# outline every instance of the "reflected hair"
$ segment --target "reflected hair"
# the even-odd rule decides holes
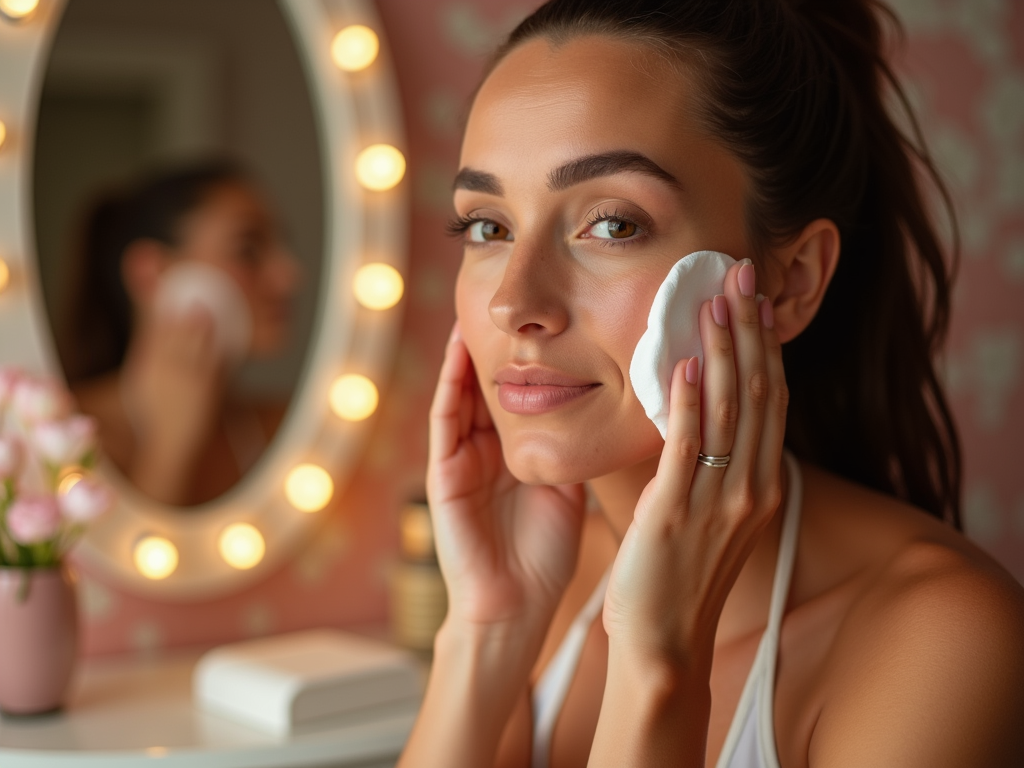
[[[58,349],[69,384],[75,385],[118,369],[123,362],[134,326],[132,304],[122,278],[122,259],[129,246],[138,240],[153,240],[173,248],[181,244],[181,230],[184,219],[203,204],[212,190],[226,184],[248,182],[248,177],[239,165],[224,159],[214,159],[147,176],[134,184],[102,195],[93,204],[86,217],[65,307],[58,332]]]
[[[893,12],[877,0],[551,0],[522,22],[496,52],[491,68],[522,43],[541,37],[556,46],[583,36],[598,35],[634,41],[672,58],[694,76],[699,93],[696,119],[744,165],[751,181],[745,221],[749,241],[763,260],[776,247],[792,242],[808,223],[820,218],[832,220],[840,231],[843,255],[818,313],[807,329],[783,348],[790,395],[786,443],[796,455],[854,481],[902,499],[960,528],[962,456],[955,424],[933,363],[948,330],[952,281],[959,258],[957,229],[950,199],[928,155],[909,104],[884,55],[889,31],[902,33]],[[943,249],[921,183],[930,183],[952,224],[953,246]],[[904,130],[887,108],[890,103],[900,109]]]

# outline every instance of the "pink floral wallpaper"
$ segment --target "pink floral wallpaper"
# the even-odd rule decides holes
[[[456,168],[462,110],[478,78],[484,56],[499,38],[534,5],[497,0],[378,0],[403,97],[407,126],[412,210],[411,265],[400,348],[364,458],[314,541],[288,565],[260,585],[226,599],[196,604],[165,604],[139,599],[83,575],[84,652],[94,654],[222,642],[317,625],[348,626],[386,621],[387,577],[396,556],[398,508],[405,500],[421,494],[426,454],[427,411],[444,341],[453,319],[452,288],[459,258],[458,247],[442,233],[449,210],[449,184]],[[1019,579],[1024,580],[1024,198],[1024,3],[1014,0],[892,0],[907,29],[907,48],[897,60],[933,151],[957,201],[966,252],[956,292],[953,332],[943,369],[961,429],[966,460],[965,515],[968,534],[995,555]]]

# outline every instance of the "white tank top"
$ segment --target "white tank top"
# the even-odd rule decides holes
[[[774,737],[773,699],[779,636],[795,558],[802,498],[802,480],[799,464],[787,451],[785,457],[789,483],[781,537],[770,602],[768,623],[758,648],[718,761],[715,768],[780,768]],[[590,626],[602,610],[608,577],[606,573],[574,622],[532,691],[533,731],[532,768],[548,768],[553,731],[579,662]]]

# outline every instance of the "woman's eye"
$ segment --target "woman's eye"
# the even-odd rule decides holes
[[[480,220],[473,223],[468,230],[468,239],[472,242],[479,242],[512,240],[511,234],[508,228],[494,221],[488,220]]]
[[[621,219],[612,218],[608,218],[597,222],[588,229],[588,234],[599,239],[610,239],[621,240],[630,238],[637,234],[639,228],[635,223]]]

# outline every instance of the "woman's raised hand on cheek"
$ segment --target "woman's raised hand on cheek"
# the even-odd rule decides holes
[[[457,323],[449,340],[430,415],[430,448],[427,482],[440,563],[449,592],[449,611],[445,626],[450,630],[502,626],[524,634],[528,645],[540,645],[555,607],[575,568],[585,504],[583,486],[529,486],[519,483],[505,466],[500,441],[488,411]]]
[[[727,273],[724,293],[700,308],[700,325],[706,367],[699,373],[696,358],[680,361],[673,370],[667,438],[656,475],[643,492],[612,569],[604,610],[604,623],[609,636],[609,682],[604,707],[631,694],[615,687],[635,685],[642,675],[623,675],[616,667],[668,670],[672,681],[688,681],[687,698],[695,704],[706,696],[714,639],[721,610],[741,568],[781,501],[781,467],[787,397],[780,342],[775,334],[770,301],[755,299],[754,266],[742,262]],[[698,462],[698,452],[711,456],[732,456],[726,468],[710,467]],[[602,710],[601,725],[615,731],[622,727]],[[706,734],[692,735],[701,748]]]

